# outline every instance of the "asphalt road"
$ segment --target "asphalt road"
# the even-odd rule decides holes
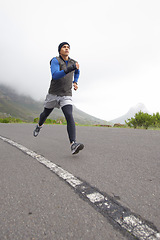
[[[36,139],[32,134],[35,125],[31,124],[0,124],[0,136],[8,138],[43,156],[101,192],[112,198],[112,200],[135,214],[145,221],[145,223],[160,231],[160,135],[160,131],[126,129],[95,127],[77,127],[77,140],[85,144],[85,148],[79,154],[72,156],[66,131],[66,126],[54,125],[45,125]],[[115,224],[100,211],[95,208],[85,200],[64,181],[59,178],[55,174],[31,157],[14,147],[0,139],[0,239],[19,240],[39,240],[43,239],[52,240],[111,240],[136,239]],[[145,239],[155,239],[150,237]]]

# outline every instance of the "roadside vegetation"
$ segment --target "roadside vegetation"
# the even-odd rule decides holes
[[[45,124],[61,124],[66,125],[67,124],[65,118],[59,118],[55,120],[53,119],[46,119]],[[38,123],[39,119],[40,118],[35,118],[34,121],[34,123]]]
[[[11,117],[7,117],[5,118],[0,118],[0,123],[22,123],[24,122],[20,119]]]
[[[153,115],[147,114],[149,113],[144,113],[141,111],[139,111],[139,112],[135,114],[134,118],[128,119],[129,120],[124,122],[126,123],[128,127],[132,128],[132,127],[136,129],[137,128],[142,128],[146,129],[151,128],[160,128],[160,115],[157,111],[156,115],[154,112]]]
[[[92,126],[107,127],[111,127],[126,128],[143,129],[151,129],[160,130],[160,115],[157,111],[156,115],[154,112],[153,115],[146,113],[141,112],[143,111],[139,111],[139,112],[135,114],[135,116],[125,121],[125,124],[123,124],[117,123],[112,126],[113,125],[103,125],[97,124],[93,125],[89,124],[84,124],[84,125],[76,123],[76,125],[85,126]],[[18,118],[8,117],[4,118],[0,118],[0,123],[28,123],[28,121],[24,121]],[[60,124],[65,125],[67,124],[65,118],[59,118],[55,120],[53,119],[47,119],[45,123],[46,124]],[[35,118],[33,122],[31,123],[38,123],[39,118]]]

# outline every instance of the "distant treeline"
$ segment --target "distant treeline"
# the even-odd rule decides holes
[[[65,118],[61,117],[63,118],[59,118],[55,120],[56,119],[46,119],[45,124],[67,124]],[[35,118],[34,121],[34,123],[38,123],[39,122],[39,118]]]
[[[146,113],[141,112],[143,111],[139,111],[139,112],[135,114],[135,116],[125,121],[126,124],[115,124],[114,127],[125,127],[127,126],[131,128],[143,128],[147,129],[150,127],[156,128],[160,128],[160,115],[157,111],[156,115],[154,112],[153,115]],[[18,118],[8,117],[6,118],[0,118],[0,123],[22,123],[26,121],[24,121]],[[67,124],[65,118],[59,118],[55,120],[53,119],[48,119],[44,122],[47,124],[62,124],[66,125]],[[39,118],[35,118],[33,122],[38,124]],[[111,125],[94,125],[97,126],[105,126],[112,127]]]
[[[0,118],[0,123],[20,123],[27,122],[18,118],[11,117],[7,117],[5,118]],[[66,124],[66,122],[65,118],[59,118],[55,120],[53,119],[47,119],[45,122],[45,124]],[[36,123],[38,123],[39,119],[40,118],[35,118],[33,122]]]
[[[20,123],[25,122],[20,119],[11,117],[6,117],[8,118],[0,118],[0,123]]]

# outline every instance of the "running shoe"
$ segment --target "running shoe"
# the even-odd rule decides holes
[[[72,154],[76,154],[85,147],[84,146],[83,144],[74,142],[71,146],[71,150]]]
[[[33,132],[34,137],[37,137],[42,127],[41,127],[37,125],[34,131]]]

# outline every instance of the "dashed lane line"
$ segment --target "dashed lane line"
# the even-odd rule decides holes
[[[149,223],[140,217],[121,205],[108,195],[101,192],[84,181],[81,180],[59,166],[50,161],[44,157],[16,142],[0,135],[0,139],[4,141],[17,148],[26,154],[37,160],[39,162],[44,165],[48,168],[59,177],[69,184],[75,191],[81,197],[86,201],[99,212],[115,227],[121,230],[124,235],[128,236],[128,238],[133,237],[140,240],[160,240],[160,233],[157,229],[153,224]]]

